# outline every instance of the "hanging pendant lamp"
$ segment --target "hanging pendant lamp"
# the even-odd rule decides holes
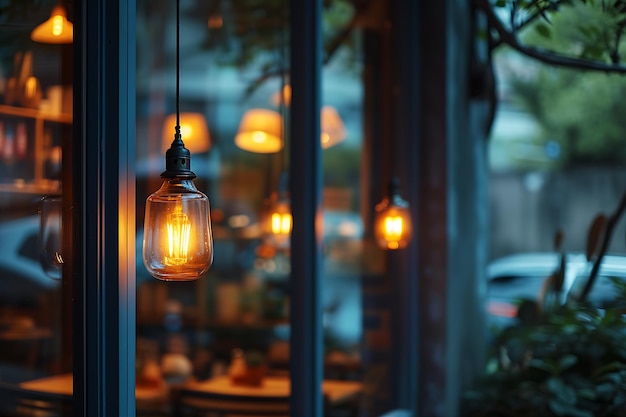
[[[235,138],[235,144],[240,148],[247,151],[257,153],[274,153],[279,151],[283,148],[282,125],[283,121],[281,115],[277,112],[273,110],[256,108],[247,111],[244,115],[239,126],[238,132]]]
[[[262,216],[263,230],[266,242],[272,247],[276,249],[286,249],[290,247],[290,241],[293,222],[288,187],[288,173],[283,171],[280,175],[277,190],[271,194],[266,203],[266,207],[264,215]]]
[[[36,42],[54,44],[67,44],[73,42],[73,24],[67,20],[67,16],[66,9],[61,5],[56,5],[51,12],[50,18],[39,25],[31,32],[31,39]]]
[[[390,181],[388,195],[382,199],[380,203],[376,205],[375,209],[376,213],[374,223],[374,231],[376,242],[381,249],[390,250],[395,250],[405,248],[411,240],[412,234],[412,225],[408,202],[403,199],[399,193],[399,182],[396,177],[392,177]]]
[[[166,281],[187,281],[197,279],[209,269],[213,260],[213,244],[210,217],[209,198],[195,187],[193,180],[196,176],[190,169],[191,153],[184,145],[181,134],[179,103],[179,83],[180,75],[179,42],[180,20],[179,15],[180,1],[177,0],[176,7],[176,122],[174,139],[166,153],[166,170],[160,175],[164,180],[161,188],[147,198],[146,205],[142,256],[145,267],[151,275],[158,279]]]

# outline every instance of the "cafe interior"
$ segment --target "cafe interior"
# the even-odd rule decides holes
[[[468,2],[450,0],[426,5],[408,0],[135,0],[131,1],[9,0],[0,4],[0,416],[140,415],[145,416],[454,416],[462,388],[481,367],[484,332],[479,284],[484,253],[485,216],[475,216],[486,199],[481,123],[486,106],[467,90],[468,67],[481,52],[467,44],[472,28]]]

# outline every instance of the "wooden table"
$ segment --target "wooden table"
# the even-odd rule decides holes
[[[192,391],[209,393],[227,396],[256,397],[261,398],[265,397],[282,398],[288,399],[290,395],[290,381],[288,377],[282,376],[268,376],[263,379],[263,384],[258,387],[245,386],[232,384],[228,376],[222,376],[199,382],[191,382],[184,385],[183,389],[187,391]],[[324,380],[322,383],[322,391],[325,399],[328,404],[338,404],[346,402],[354,398],[362,391],[363,387],[362,383],[357,381],[331,380]]]
[[[69,397],[73,396],[73,375],[69,373],[67,374],[62,374],[41,378],[20,383],[19,387],[27,390],[61,395],[65,395]],[[138,386],[135,391],[138,404],[143,403],[149,404],[152,403],[160,403],[168,400],[169,390],[164,383],[161,387],[146,387]]]

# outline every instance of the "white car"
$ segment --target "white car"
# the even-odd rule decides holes
[[[488,266],[487,304],[488,322],[491,326],[501,327],[515,322],[520,304],[522,299],[537,301],[546,278],[558,269],[560,262],[560,254],[544,252],[542,253],[523,253],[506,256],[492,261]],[[604,255],[598,276],[587,298],[591,304],[601,308],[614,300],[617,294],[614,285],[609,278],[613,277],[626,280],[626,256],[610,255]],[[577,296],[581,291],[593,266],[592,262],[587,261],[585,254],[581,253],[566,253],[566,267],[563,288],[561,295],[561,303],[565,302],[568,297]]]

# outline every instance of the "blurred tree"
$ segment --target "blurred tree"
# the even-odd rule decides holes
[[[497,1],[489,6],[489,36],[492,53],[498,46],[509,46],[495,56],[501,62],[511,56],[511,49],[526,56],[521,65],[510,66],[504,65],[504,73],[518,105],[531,114],[542,128],[542,132],[534,140],[545,146],[549,143],[559,143],[558,166],[589,164],[620,164],[626,162],[626,140],[623,133],[622,121],[626,106],[622,98],[626,90],[626,78],[621,76],[626,69],[620,58],[625,47],[622,37],[626,21],[626,3],[619,1],[580,0],[576,1]],[[485,7],[485,1],[476,0],[476,3]],[[499,19],[506,15],[509,21]]]
[[[626,112],[626,102],[622,99],[626,93],[626,78],[616,74],[586,73],[569,69],[557,69],[539,65],[536,74],[531,78],[511,78],[509,82],[518,105],[532,115],[541,127],[541,132],[535,140],[546,147],[550,143],[559,143],[559,154],[556,166],[600,164],[626,164],[626,140],[623,123]]]

